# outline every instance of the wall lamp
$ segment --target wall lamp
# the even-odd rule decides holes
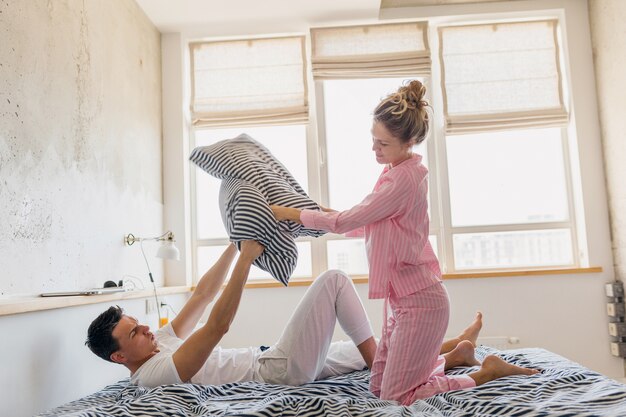
[[[180,251],[175,245],[175,240],[174,235],[171,231],[167,231],[159,236],[146,238],[138,237],[132,234],[128,234],[124,236],[124,243],[129,246],[133,245],[135,242],[139,242],[142,254],[148,270],[148,275],[153,287],[154,295],[156,302],[156,306],[158,314],[160,326],[164,325],[160,311],[160,303],[157,296],[156,286],[154,282],[150,267],[143,248],[143,241],[153,241],[162,242],[161,246],[159,247],[155,256],[162,259],[171,260],[180,260]]]
[[[175,240],[173,232],[168,231],[157,237],[145,238],[137,237],[132,234],[128,234],[124,236],[124,241],[126,245],[130,246],[139,241],[141,246],[143,241],[159,241],[163,242],[156,253],[156,257],[163,259],[174,260],[180,260],[180,251],[175,245]]]

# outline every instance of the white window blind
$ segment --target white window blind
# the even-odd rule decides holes
[[[412,22],[402,23],[341,27],[315,28],[311,29],[312,54],[312,70],[315,80],[354,78],[370,78],[412,76],[421,76],[430,74],[431,62],[427,36],[427,22]]]
[[[560,66],[556,19],[540,21],[440,27],[440,54],[442,65],[442,79],[446,120],[446,133],[459,134],[518,128],[562,126],[568,121],[568,115],[564,104]]]
[[[221,127],[251,125],[307,123],[308,119],[305,49],[303,36],[292,37],[191,43],[192,93],[191,104],[192,120],[195,127]]]

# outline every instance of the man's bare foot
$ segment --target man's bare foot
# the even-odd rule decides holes
[[[485,358],[481,367],[478,371],[469,374],[475,381],[477,386],[481,385],[487,382],[503,377],[515,375],[533,375],[539,373],[539,371],[534,369],[520,367],[506,362],[500,358],[494,355],[490,355]]]
[[[476,347],[476,342],[479,334],[482,328],[483,323],[482,322],[482,312],[477,312],[474,320],[468,327],[464,329],[458,337],[461,340],[467,340],[471,342]]]
[[[445,365],[444,369],[448,370],[458,366],[473,366],[480,365],[480,362],[475,358],[474,351],[474,345],[469,340],[464,340],[459,343],[453,350],[448,353],[444,355],[445,361]]]

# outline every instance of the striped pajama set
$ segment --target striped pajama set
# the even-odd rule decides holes
[[[438,393],[475,386],[474,380],[467,375],[449,376],[444,375],[445,360],[439,353],[449,319],[449,302],[447,293],[441,281],[441,274],[438,261],[428,239],[429,234],[427,169],[421,162],[422,156],[414,154],[411,158],[392,168],[385,167],[372,192],[360,203],[344,212],[326,212],[303,210],[300,219],[306,227],[321,229],[354,237],[364,235],[369,264],[369,298],[385,298],[384,325],[371,373],[370,390],[382,399],[394,400],[406,405]]]

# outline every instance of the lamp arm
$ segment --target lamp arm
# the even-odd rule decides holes
[[[130,246],[136,242],[149,241],[153,240],[154,241],[170,241],[174,242],[175,241],[173,232],[168,230],[161,235],[154,237],[143,238],[134,236],[132,233],[125,235],[124,240],[126,245]]]
[[[146,238],[137,237],[132,234],[124,235],[124,241],[126,245],[130,246],[136,242],[140,243],[141,252],[148,270],[148,273],[151,284],[152,283],[154,295],[156,302],[156,308],[158,313],[159,321],[159,326],[162,323],[160,309],[160,303],[158,298],[157,293],[156,287],[147,258],[144,251],[143,245],[143,241],[167,241],[172,243],[175,242],[174,236],[173,232],[169,231],[169,230],[158,236]]]

